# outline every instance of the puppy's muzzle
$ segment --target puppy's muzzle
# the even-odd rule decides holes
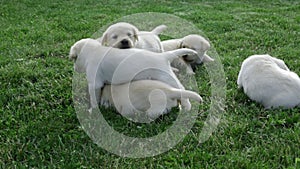
[[[120,49],[125,49],[130,48],[129,41],[126,39],[124,39],[121,41],[120,42],[121,46],[120,44]]]

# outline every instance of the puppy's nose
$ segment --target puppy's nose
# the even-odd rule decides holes
[[[122,45],[128,45],[129,43],[129,41],[125,39],[124,38],[121,42]]]

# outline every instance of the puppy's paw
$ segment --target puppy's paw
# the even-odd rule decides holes
[[[171,68],[174,73],[178,73],[179,71],[180,70],[174,67],[171,67]]]
[[[187,67],[186,73],[189,75],[195,75],[195,72],[192,70],[188,68]]]
[[[181,104],[184,110],[189,111],[191,110],[191,103],[189,102],[190,101],[185,99],[181,101]]]

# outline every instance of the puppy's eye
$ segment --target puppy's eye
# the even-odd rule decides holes
[[[186,48],[187,47],[183,45],[182,48]]]
[[[127,34],[130,38],[132,35],[131,33],[127,33]]]
[[[119,36],[116,35],[112,36],[112,39],[117,39],[118,37]]]

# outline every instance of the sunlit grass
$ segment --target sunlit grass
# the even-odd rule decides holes
[[[299,107],[292,110],[266,110],[260,105],[249,100],[242,91],[237,89],[236,80],[241,63],[248,55],[268,53],[273,56],[283,59],[292,70],[300,75],[299,60],[300,52],[299,48],[300,40],[300,5],[298,1],[165,1],[109,1],[105,2],[93,1],[0,1],[0,35],[1,39],[0,52],[0,168],[99,168],[103,167],[110,168],[235,168],[292,168],[299,166],[300,150],[300,122]],[[226,76],[227,87],[226,113],[218,129],[206,142],[199,144],[195,136],[201,129],[206,111],[209,107],[210,86],[208,77],[204,67],[198,68],[196,76],[200,93],[205,101],[200,107],[202,111],[196,124],[182,142],[171,150],[158,156],[141,159],[132,159],[119,157],[100,148],[87,136],[80,126],[73,106],[72,91],[73,64],[67,57],[71,45],[81,38],[91,37],[98,29],[125,15],[149,11],[173,14],[191,22],[204,32],[220,56]],[[169,126],[177,116],[176,112],[162,117],[152,124],[146,125],[138,125],[125,119],[112,110],[108,110],[103,113],[111,125],[118,130],[130,135],[148,136],[162,131]]]

